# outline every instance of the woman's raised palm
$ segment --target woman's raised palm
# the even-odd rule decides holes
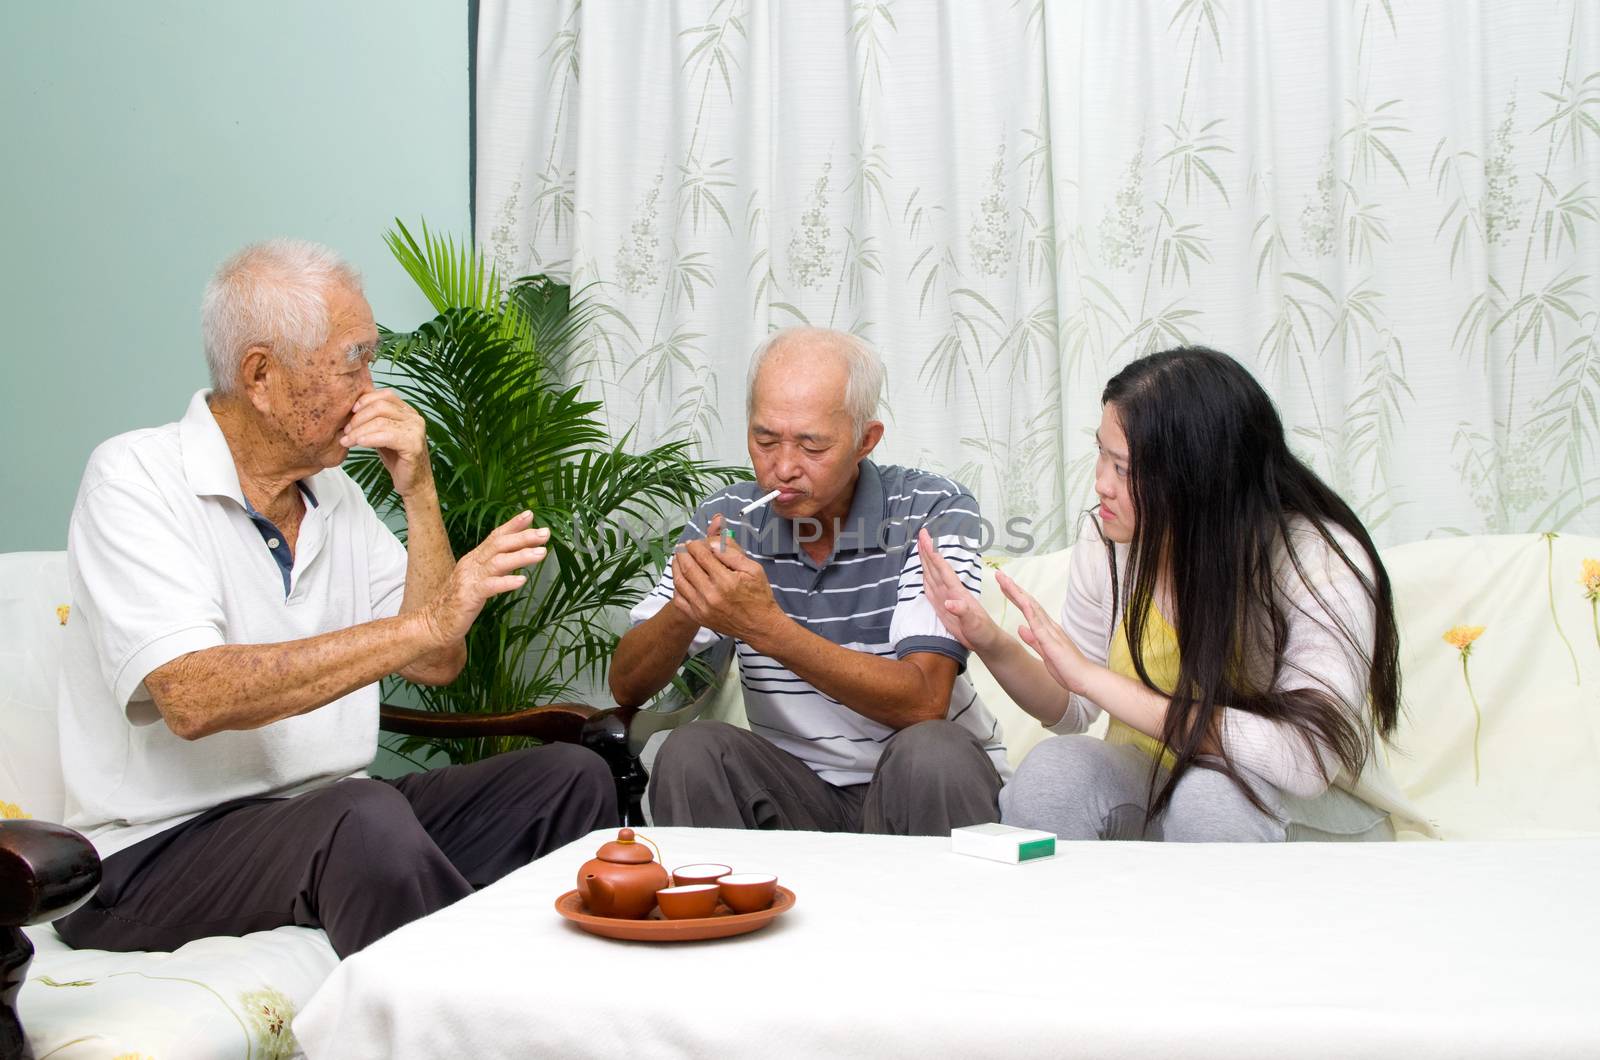
[[[1000,631],[978,600],[960,581],[955,571],[934,546],[928,531],[924,529],[918,534],[918,548],[922,563],[924,590],[936,613],[950,634],[970,650],[983,650]]]

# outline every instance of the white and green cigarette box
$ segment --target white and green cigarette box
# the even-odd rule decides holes
[[[1043,831],[991,823],[953,829],[951,835],[953,852],[1009,863],[1019,863],[1053,856],[1056,851],[1056,835]]]

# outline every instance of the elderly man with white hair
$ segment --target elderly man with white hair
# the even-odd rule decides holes
[[[422,418],[392,391],[374,390],[369,369],[379,337],[357,274],[327,248],[281,239],[248,247],[220,267],[205,292],[201,324],[213,387],[195,394],[180,422],[115,436],[93,451],[68,526],[68,572],[76,607],[63,664],[59,733],[70,824],[88,835],[103,859],[103,884],[88,904],[56,924],[63,939],[80,948],[168,950],[200,936],[244,933],[291,924],[323,927],[341,957],[617,817],[613,782],[599,756],[577,747],[552,745],[385,782],[365,777],[377,747],[379,678],[396,673],[420,683],[448,684],[465,664],[465,635],[488,598],[524,584],[519,569],[543,560],[548,533],[524,511],[456,561],[441,520]],[[408,534],[403,546],[338,465],[355,445],[376,448],[404,504]]]
[[[997,725],[963,674],[968,651],[945,629],[924,591],[917,539],[924,529],[970,592],[978,593],[980,515],[969,491],[941,475],[869,461],[885,430],[875,417],[885,375],[877,354],[855,335],[817,328],[792,328],[774,334],[755,354],[749,372],[747,444],[756,480],[725,488],[699,505],[661,581],[630,613],[634,626],[619,642],[610,673],[610,689],[620,705],[639,705],[666,685],[686,657],[729,637],[735,641],[749,730],[709,721],[695,721],[668,736],[655,762],[647,794],[656,824],[937,835],[959,826],[995,821],[1007,761]]]

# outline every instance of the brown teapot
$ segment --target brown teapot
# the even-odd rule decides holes
[[[639,842],[631,828],[621,828],[616,840],[606,843],[598,850],[596,858],[584,863],[577,873],[577,890],[588,911],[594,915],[633,919],[643,918],[655,907],[655,892],[670,884],[668,874],[649,849]]]

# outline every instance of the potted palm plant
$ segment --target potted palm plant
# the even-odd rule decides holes
[[[392,678],[384,694],[443,715],[499,713],[563,700],[584,682],[597,683],[614,649],[623,609],[635,602],[661,567],[695,502],[720,484],[742,476],[742,471],[693,458],[686,440],[632,452],[628,436],[612,441],[594,402],[563,381],[563,370],[599,307],[542,275],[504,283],[481,253],[423,229],[420,243],[398,219],[385,241],[438,315],[411,331],[384,331],[379,355],[386,384],[395,388],[425,418],[443,521],[454,553],[461,556],[519,510],[532,509],[536,524],[553,528],[547,560],[531,570],[524,588],[489,600],[467,638],[467,665],[455,683],[437,689]],[[462,764],[531,742],[518,735],[449,736],[414,733],[390,749],[407,757],[423,750]],[[352,452],[345,466],[382,516],[401,511],[400,500],[374,451]]]

